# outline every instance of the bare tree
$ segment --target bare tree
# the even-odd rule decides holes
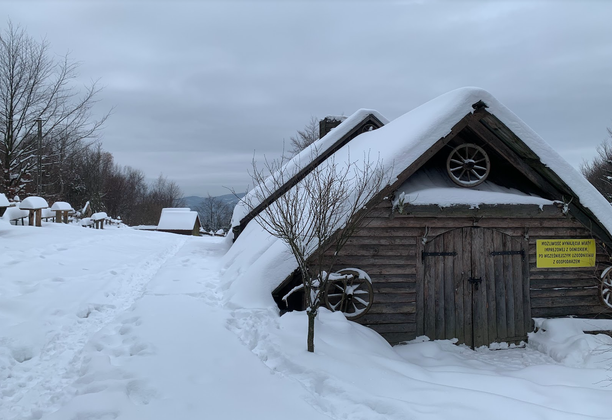
[[[597,148],[598,155],[592,161],[581,165],[581,171],[587,179],[608,201],[612,203],[612,130],[608,128],[608,131],[610,138],[603,141]]]
[[[70,61],[67,55],[57,62],[49,53],[49,44],[45,41],[37,42],[22,29],[14,26],[9,22],[6,30],[0,37],[0,165],[3,172],[1,181],[3,189],[11,194],[20,192],[32,181],[34,168],[40,165],[40,141],[45,142],[54,140],[61,130],[65,142],[63,148],[94,136],[109,114],[97,120],[92,119],[91,110],[99,90],[95,82],[80,91],[74,87],[78,65]]]
[[[346,162],[338,163],[333,156],[317,167],[306,177],[256,216],[255,220],[265,231],[281,240],[286,244],[296,261],[301,275],[308,319],[307,350],[314,353],[314,325],[318,310],[322,304],[322,294],[325,290],[338,254],[352,234],[358,229],[369,210],[366,206],[388,181],[381,161],[372,162],[367,154],[360,160],[352,161],[349,154]],[[261,169],[253,160],[252,180],[256,186],[243,200],[249,209],[253,209],[295,175],[294,165],[287,165],[282,161],[266,161]],[[332,259],[318,251],[332,247]]]
[[[319,121],[317,117],[312,116],[309,122],[305,126],[302,130],[298,130],[295,136],[290,137],[290,147],[289,152],[291,156],[294,156],[307,147],[319,138]]]
[[[230,227],[233,208],[229,204],[218,197],[213,197],[209,193],[202,203],[196,209],[200,216],[204,229],[215,232],[222,228],[226,230]]]

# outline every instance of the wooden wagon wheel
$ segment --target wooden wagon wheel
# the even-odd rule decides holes
[[[603,302],[607,307],[612,308],[612,266],[605,269],[602,274],[601,278],[600,291],[600,295]]]
[[[458,185],[464,187],[473,187],[478,185],[485,181],[490,171],[490,161],[488,155],[482,148],[475,144],[469,143],[465,143],[454,148],[449,155],[447,161],[447,171],[451,179]]]
[[[367,313],[371,307],[373,302],[373,290],[370,277],[364,271],[355,269],[343,269],[336,272],[334,277],[344,276],[344,278],[336,280],[328,280],[325,291],[325,304],[327,308],[333,311],[341,311],[350,320],[358,319]]]

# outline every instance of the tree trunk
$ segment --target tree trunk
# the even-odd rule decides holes
[[[307,348],[308,352],[314,352],[314,336],[315,320],[317,315],[317,311],[315,310],[309,309],[308,311],[307,309],[308,319],[308,325],[307,344]]]

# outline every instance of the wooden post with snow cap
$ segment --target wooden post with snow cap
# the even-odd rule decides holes
[[[91,218],[95,225],[95,229],[103,229],[104,222],[108,217],[106,213],[104,212],[97,212],[92,215]]]
[[[55,202],[51,208],[51,210],[55,212],[56,215],[55,220],[56,223],[68,223],[68,213],[73,210],[72,206],[66,202]]]
[[[29,225],[33,226],[42,227],[42,210],[49,207],[47,201],[41,197],[35,197],[29,197],[22,201],[19,206],[19,209],[29,211]]]

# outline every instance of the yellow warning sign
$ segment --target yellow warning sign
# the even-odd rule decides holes
[[[594,267],[596,258],[596,245],[594,239],[551,239],[547,240],[536,240],[537,268],[543,268],[580,267]]]

